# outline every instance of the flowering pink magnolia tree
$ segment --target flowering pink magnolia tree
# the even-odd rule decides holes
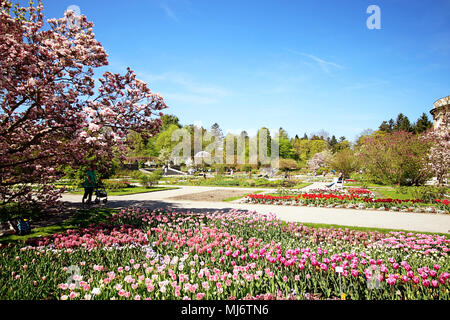
[[[73,11],[68,11],[63,18],[47,20],[48,26],[44,28],[43,5],[26,7],[14,6],[7,0],[0,0],[0,196],[0,203],[17,202],[21,204],[53,204],[59,199],[61,190],[53,187],[52,183],[63,176],[62,167],[67,165],[76,166],[85,164],[87,157],[96,157],[108,162],[116,151],[125,151],[126,135],[131,130],[151,136],[159,131],[161,110],[167,107],[159,94],[152,93],[145,83],[137,79],[133,71],[129,69],[125,75],[105,72],[98,82],[94,79],[94,69],[108,64],[106,52],[93,33],[93,23],[87,21],[85,16],[81,16],[76,24],[72,23],[74,16]]]
[[[430,151],[428,155],[428,162],[429,168],[434,176],[438,179],[439,184],[443,184],[446,179],[449,179],[450,175],[450,124],[448,119],[444,118],[441,123],[440,126],[432,129],[426,133],[425,137],[432,141],[432,145]]]
[[[324,151],[314,154],[314,156],[309,160],[307,162],[309,169],[313,170],[317,170],[322,167],[324,167],[332,156],[331,152],[328,150],[324,150]]]

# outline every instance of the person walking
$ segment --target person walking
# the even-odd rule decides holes
[[[85,191],[82,200],[83,205],[85,202],[86,197],[87,199],[87,204],[90,204],[92,200],[92,196],[94,189],[95,188],[97,184],[96,169],[95,164],[93,164],[87,168],[85,180],[83,184],[84,188]]]

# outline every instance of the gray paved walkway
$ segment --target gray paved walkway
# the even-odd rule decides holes
[[[429,232],[450,233],[450,215],[395,212],[390,212],[367,210],[345,209],[287,206],[246,204],[231,202],[184,201],[168,200],[170,197],[225,188],[221,187],[199,187],[183,186],[179,189],[121,196],[110,196],[107,206],[117,208],[132,207],[141,207],[156,208],[167,207],[197,210],[203,212],[221,210],[237,209],[255,211],[262,213],[274,213],[282,220],[308,223],[319,223],[366,227],[372,227],[414,231]],[[64,194],[62,201],[81,203],[81,195]],[[252,191],[261,190],[257,188],[232,188],[235,189]]]

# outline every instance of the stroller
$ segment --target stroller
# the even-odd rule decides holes
[[[101,199],[100,201],[101,198],[106,198],[101,201],[106,204],[108,200],[107,198],[107,194],[106,189],[103,183],[102,182],[98,182],[96,186],[94,191],[96,196],[95,201],[96,204],[100,203]]]

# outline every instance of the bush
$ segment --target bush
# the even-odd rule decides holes
[[[329,166],[334,169],[338,172],[342,172],[344,178],[349,178],[351,173],[355,171],[355,170],[359,168],[359,160],[352,149],[344,149],[334,154],[328,161]]]
[[[106,180],[102,182],[104,183],[105,189],[110,190],[119,190],[133,186],[128,182],[126,181],[118,181],[110,180]]]
[[[141,173],[139,177],[139,182],[146,188],[150,188],[157,184],[162,177],[163,173],[162,170],[158,169],[159,170],[156,170],[150,174],[145,174]]]
[[[431,173],[427,169],[427,156],[431,144],[421,137],[409,132],[400,131],[388,134],[378,132],[364,138],[363,143],[359,149],[358,159],[360,159],[363,168],[373,182],[377,183],[403,185],[420,185],[430,178]]]
[[[316,175],[321,175],[325,172],[329,172],[329,168],[325,167],[320,167],[320,168],[316,170]]]
[[[36,206],[29,206],[31,205],[23,206],[18,203],[12,202],[6,204],[4,203],[0,203],[0,222],[2,222],[19,218],[31,219],[36,218],[43,215],[42,209]]]
[[[411,187],[410,190],[411,196],[414,198],[423,200],[426,202],[430,203],[434,203],[435,198],[436,199],[441,199],[445,198],[445,195],[447,191],[448,193],[448,188],[444,187],[432,186],[421,186],[417,187]]]

